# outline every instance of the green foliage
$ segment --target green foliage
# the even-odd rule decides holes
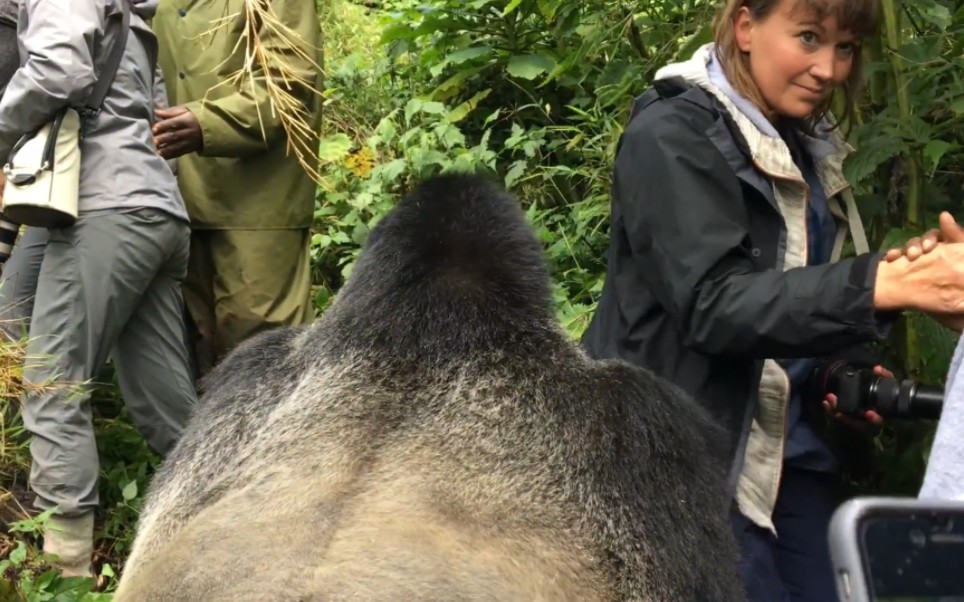
[[[94,566],[97,579],[61,577],[51,565],[51,559],[39,550],[46,519],[53,511],[38,513],[22,500],[29,462],[27,442],[15,399],[0,396],[0,412],[6,419],[0,426],[0,440],[8,443],[0,451],[0,577],[0,600],[31,602],[103,602],[111,599],[111,592],[116,586],[116,576],[129,550],[143,494],[149,479],[158,466],[159,459],[147,446],[139,432],[134,428],[118,395],[117,387],[107,373],[100,386],[95,387],[91,400],[101,468],[99,492],[101,503],[95,519],[95,551]]]
[[[893,243],[899,240],[894,230],[911,226],[908,236],[919,233],[920,227],[932,223],[940,210],[961,211],[961,204],[957,194],[963,184],[959,167],[964,156],[961,142],[964,122],[964,84],[960,75],[963,66],[961,35],[964,31],[964,6],[954,7],[958,3],[929,0],[897,2],[889,0],[884,5],[893,5],[893,31],[868,46],[870,56],[866,70],[869,76],[868,92],[859,123],[851,138],[857,149],[845,165],[848,178],[862,194],[859,200],[865,215],[872,216],[875,238],[879,242]],[[923,193],[919,207],[908,206],[908,194],[916,189]],[[917,163],[921,169],[916,173],[907,165]]]
[[[450,110],[442,103],[412,98],[401,108],[392,110],[380,120],[370,135],[356,146],[341,132],[321,140],[322,158],[332,189],[320,191],[320,200],[315,215],[315,225],[311,248],[317,286],[316,299],[319,309],[323,309],[333,293],[349,275],[355,259],[370,230],[391,207],[396,199],[416,181],[434,174],[451,170],[494,168],[496,153],[487,147],[487,136],[471,147],[458,126],[460,109]]]
[[[657,69],[668,62],[685,58],[710,38],[711,15],[717,3],[650,0],[631,4],[602,0],[574,3],[557,0],[399,0],[388,3],[380,38],[393,62],[391,72],[411,85],[407,95],[464,109],[467,101],[475,110],[459,111],[459,127],[470,145],[484,140],[497,153],[494,167],[519,195],[544,244],[553,269],[557,311],[574,337],[585,328],[601,289],[608,241],[609,180],[616,144],[633,97],[643,91]],[[884,0],[886,16],[879,37],[866,43],[868,92],[848,136],[856,149],[844,168],[854,186],[872,245],[881,249],[895,247],[935,223],[940,210],[961,211],[955,192],[961,190],[961,126],[964,98],[960,75],[964,8],[943,0],[906,1]],[[934,384],[942,384],[955,337],[926,317],[911,313],[898,325],[886,349],[894,372]],[[884,470],[864,486],[891,493],[912,493],[921,472],[933,425],[889,424],[879,439]],[[347,213],[328,207],[339,217]]]
[[[0,583],[0,596],[3,600],[29,602],[100,602],[111,599],[109,594],[97,593],[93,591],[94,585],[92,579],[76,577],[65,578],[60,576],[59,571],[50,566],[51,559],[26,542],[42,533],[46,519],[51,515],[53,511],[47,511],[37,516],[10,523],[7,527],[8,534],[24,537],[17,540],[6,558],[0,560],[0,573],[4,578]]]

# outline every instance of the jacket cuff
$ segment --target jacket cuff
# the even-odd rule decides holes
[[[196,152],[202,156],[213,147],[216,147],[216,136],[210,127],[211,118],[206,114],[207,110],[204,106],[204,99],[185,103],[183,106],[195,116],[202,134],[202,148]]]
[[[878,268],[884,257],[882,253],[869,253],[858,256],[855,260],[850,275],[850,283],[865,291],[870,295],[869,302],[871,309],[871,317],[868,323],[869,333],[881,340],[889,336],[892,327],[903,314],[902,310],[895,310],[879,311],[873,308],[873,297]]]

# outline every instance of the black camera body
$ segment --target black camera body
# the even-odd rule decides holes
[[[8,220],[0,212],[0,264],[4,263],[10,256],[19,234],[20,226],[17,224]]]
[[[872,409],[885,418],[939,419],[943,403],[943,390],[926,386],[909,379],[901,380],[875,375],[873,368],[852,364],[844,360],[818,363],[811,377],[811,388],[816,401],[822,400],[831,392],[837,397],[837,410],[848,415],[859,416]]]

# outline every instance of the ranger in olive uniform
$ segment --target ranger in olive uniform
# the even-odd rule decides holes
[[[184,286],[185,301],[199,338],[195,346],[198,374],[203,375],[232,348],[252,334],[278,326],[306,323],[311,320],[309,245],[316,187],[294,153],[288,151],[287,134],[269,99],[261,65],[255,66],[255,80],[228,81],[244,67],[245,40],[241,38],[248,27],[244,0],[161,0],[152,25],[159,39],[159,61],[167,82],[171,109],[159,110],[154,132],[159,152],[166,158],[178,157],[179,183],[192,221],[191,255],[188,276]],[[315,90],[297,89],[292,92],[304,101],[312,128],[320,129],[322,41],[316,3],[308,0],[270,0],[270,11],[290,32],[281,32],[257,22],[253,27],[270,58],[265,62],[271,73],[281,61],[305,82],[313,82]],[[312,61],[299,57],[287,45],[295,42]]]

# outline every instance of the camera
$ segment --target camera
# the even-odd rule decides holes
[[[17,238],[20,228],[19,224],[12,222],[7,219],[0,212],[0,264],[4,263],[10,256]]]
[[[811,375],[811,387],[816,399],[822,400],[831,392],[837,397],[837,410],[846,414],[857,415],[872,409],[885,418],[939,419],[943,404],[943,389],[926,386],[909,379],[901,380],[875,375],[873,368],[855,365],[842,360],[819,363]]]

